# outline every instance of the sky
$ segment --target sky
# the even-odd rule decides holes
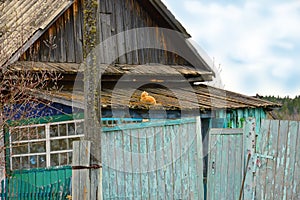
[[[227,90],[233,91],[252,96],[257,94],[262,95],[288,96],[293,97],[300,94],[300,0],[161,0],[182,24],[192,36],[191,40],[196,44],[202,48],[215,63],[215,67],[219,73],[222,86]]]

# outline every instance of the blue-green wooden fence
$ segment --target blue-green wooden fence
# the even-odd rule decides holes
[[[207,199],[211,200],[218,199],[239,199],[240,194],[243,200],[264,199],[300,199],[300,155],[299,151],[300,139],[300,122],[292,121],[262,120],[262,124],[256,124],[256,120],[252,118],[246,119],[246,125],[243,131],[240,129],[212,129],[210,132],[209,154]],[[260,131],[256,133],[257,129],[256,125],[260,127]],[[245,174],[244,183],[242,178]]]
[[[185,118],[177,120],[162,120],[146,122],[134,124],[119,125],[114,127],[103,127],[103,132],[101,133],[102,161],[102,191],[103,199],[204,199],[202,155],[202,146],[200,118]],[[89,189],[89,185],[93,185],[85,178],[92,174],[86,169],[73,170],[73,176],[72,185],[78,189],[77,191],[73,190],[73,197],[76,199],[83,199]],[[89,161],[86,159],[81,159],[89,150],[90,146],[88,141],[79,141],[73,144],[74,151],[73,158],[74,164],[89,166]]]
[[[255,191],[253,196],[248,197],[244,199],[296,199],[300,199],[300,122],[293,121],[263,120],[260,133],[259,132],[256,148],[256,159],[255,163],[257,163],[254,173],[252,173],[254,181],[251,186],[253,186]]]
[[[103,176],[102,187],[103,199],[204,199],[203,188],[202,146],[200,118],[185,118],[187,119],[161,121],[142,123],[134,125],[130,124],[111,128],[103,129],[102,138],[102,148]]]

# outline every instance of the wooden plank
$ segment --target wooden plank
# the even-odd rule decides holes
[[[278,142],[277,150],[276,167],[274,173],[275,171],[275,180],[274,195],[274,199],[282,199],[283,197],[284,169],[286,161],[286,149],[287,137],[289,122],[287,121],[280,121],[279,127]]]
[[[158,195],[159,200],[160,199],[164,199],[165,197],[166,192],[164,179],[165,175],[164,174],[165,170],[164,161],[164,155],[163,147],[164,143],[163,132],[163,126],[160,130],[159,128],[157,132],[156,133],[156,142],[155,140],[156,146],[156,152],[157,152],[156,156],[157,174]]]
[[[125,174],[124,178],[125,186],[125,197],[128,198],[133,198],[133,190],[134,192],[133,185],[133,174],[132,155],[132,150],[131,136],[130,131],[125,131],[127,132],[123,132],[124,148],[123,154],[124,160],[124,166]]]
[[[217,151],[218,150],[217,145],[216,147],[218,140],[217,142],[218,136],[216,135],[209,135],[209,142],[208,159],[208,163],[207,170],[208,168],[207,181],[207,199],[209,199],[214,200],[215,198],[214,193],[215,195],[215,190],[214,192],[215,187],[216,177],[216,173]]]
[[[182,144],[181,148],[182,156],[182,178],[181,182],[183,193],[183,197],[184,199],[188,199],[189,197],[189,176],[189,165],[188,167],[189,161],[188,153],[189,143],[189,133],[187,129],[188,124],[184,124],[181,126],[181,130],[180,139],[182,140],[181,144]]]
[[[100,13],[107,13],[107,7],[106,9],[107,0],[102,0],[99,5],[98,8]]]
[[[200,186],[199,181],[204,180],[198,175],[202,172],[203,175],[203,170],[199,169],[200,171],[201,172],[197,173],[197,169],[198,161],[196,153],[197,155],[197,137],[194,137],[194,135],[192,134],[192,138],[188,138],[191,142],[190,147],[188,151],[189,155],[189,189],[190,193],[189,198],[192,199],[199,199],[199,195],[197,195],[201,192],[201,188],[197,186]],[[189,128],[188,132],[191,133],[196,133],[196,124],[193,126],[189,126]],[[198,162],[200,163],[203,162],[202,159]],[[200,144],[199,144],[200,146],[202,145]],[[202,151],[202,149],[199,150]]]
[[[214,199],[219,199],[221,194],[221,189],[222,185],[221,185],[222,167],[222,153],[223,137],[221,136],[220,135],[217,139],[216,145],[217,153],[216,151],[215,168],[215,182],[214,193],[215,191]]]
[[[130,26],[132,36],[130,38],[130,44],[128,45],[131,45],[132,53],[131,51],[132,57],[132,64],[139,64],[138,47],[137,38],[139,37],[137,33],[136,28],[138,28],[137,20],[137,16],[134,14],[139,10],[135,10],[138,8],[136,6],[135,8],[136,2],[137,1],[131,0],[130,2],[131,9],[128,10],[129,16],[129,20],[131,20],[131,28]]]
[[[113,7],[113,0],[105,0],[105,8],[106,8],[105,12],[108,13],[113,13],[114,12]]]
[[[179,129],[175,129],[174,125],[172,128],[172,133],[175,141],[177,139],[178,142],[176,148],[173,149],[173,158],[175,159],[173,163],[174,175],[174,199],[183,199],[181,187],[182,187],[181,181],[182,177],[181,168],[181,161],[182,157],[179,155],[182,155],[182,147],[181,149],[182,144],[182,140],[181,140],[178,138],[180,133],[180,127]]]
[[[237,135],[233,136],[234,135],[230,135],[228,136],[227,137],[228,141],[227,142],[227,182],[224,183],[225,197],[225,199],[235,199],[234,196],[235,193],[234,186],[235,177],[238,171],[242,170],[241,169],[235,168],[235,161],[233,160],[235,157],[236,147],[235,138],[240,136]],[[223,151],[226,151],[224,148]],[[226,175],[225,173],[225,175],[224,178]],[[230,191],[232,192],[229,192]]]
[[[156,129],[155,127],[151,127],[149,130],[150,135],[147,140],[147,146],[149,165],[149,171],[148,169],[149,177],[149,184],[148,182],[149,188],[149,199],[157,199],[158,187],[158,186],[156,183],[157,178],[156,175],[156,168],[157,170],[156,161],[156,147],[155,141]]]
[[[66,46],[65,39],[65,25],[66,23],[64,19],[65,18],[65,14],[64,16],[61,16],[63,17],[59,19],[58,23],[59,23],[58,27],[59,29],[58,33],[59,33],[57,37],[58,43],[58,50],[56,50],[60,52],[59,55],[58,61],[61,62],[66,62],[66,49],[65,44]]]
[[[173,149],[171,135],[170,126],[165,126],[163,130],[164,144],[164,157],[166,169],[165,172],[165,180],[166,190],[165,199],[172,199],[174,194],[173,187],[174,180],[173,179],[173,173],[174,171],[172,163],[173,162],[172,153]]]
[[[219,128],[215,128],[210,130],[210,135],[241,135],[242,132],[243,134],[243,129],[229,129]]]
[[[75,40],[74,33],[74,25],[73,12],[73,8],[70,8],[70,9],[66,11],[67,19],[66,18],[67,22],[65,28],[66,28],[65,32],[66,52],[66,56],[67,62],[75,62],[75,55],[74,38]]]
[[[132,156],[132,162],[133,172],[132,170],[133,176],[133,186],[134,192],[133,190],[134,198],[132,199],[140,199],[141,197],[141,187],[142,189],[141,180],[141,173],[140,175],[141,168],[139,150],[140,152],[139,145],[139,129],[135,129],[137,130],[132,130],[131,132]]]
[[[127,63],[126,57],[124,54],[126,50],[125,47],[125,37],[124,32],[125,28],[124,27],[124,23],[129,23],[124,21],[124,17],[122,16],[126,15],[123,13],[126,12],[121,5],[121,4],[123,1],[114,0],[114,10],[113,14],[116,21],[116,25],[117,43],[117,50],[119,57],[118,61],[119,61],[120,64],[124,64]],[[129,62],[128,64],[130,64]]]
[[[140,129],[152,127],[159,127],[167,125],[172,125],[188,123],[195,122],[195,119],[193,118],[183,118],[181,119],[172,120],[164,121],[160,121],[146,122],[135,124],[128,124],[120,125],[113,127],[102,127],[102,130],[106,132],[111,132],[119,130],[123,130]]]
[[[227,194],[228,192],[226,191],[228,180],[228,165],[229,157],[228,152],[229,139],[228,135],[227,137],[222,135],[221,137],[222,139],[222,143],[221,160],[221,164],[220,162],[221,167],[220,185],[220,192],[219,194],[226,197],[225,199],[229,199],[227,198]]]
[[[288,140],[286,146],[287,150],[286,155],[286,162],[284,175],[283,192],[283,199],[292,199],[293,193],[293,183],[292,185],[294,178],[295,165],[296,157],[296,153],[299,149],[299,145],[297,149],[297,142],[298,126],[298,122],[292,121],[289,123]]]
[[[89,170],[87,169],[83,169],[77,170],[77,169],[72,171],[72,188],[74,188],[72,191],[72,195],[73,199],[89,199],[89,195],[88,197],[90,187],[89,176]],[[89,166],[90,162],[90,150],[91,142],[89,141],[77,141],[73,142],[73,156],[72,165],[75,166]]]
[[[102,150],[101,154],[102,160],[102,189],[103,199],[108,199],[110,196],[109,178],[109,171],[110,169],[108,163],[109,162],[108,160],[110,156],[108,153],[109,152],[107,146],[108,148],[109,143],[108,142],[108,133],[103,132],[101,140],[101,146],[103,147]]]
[[[133,29],[134,28],[136,32],[136,42],[137,50],[135,51],[136,53],[137,58],[137,63],[141,64],[144,63],[144,36],[143,29],[138,29],[142,27],[143,27],[142,19],[143,19],[142,13],[141,11],[142,9],[139,3],[135,1],[134,2],[133,8],[134,12],[132,12],[132,16],[134,23]]]
[[[139,149],[141,168],[141,187],[142,185],[141,192],[141,198],[144,199],[149,199],[149,182],[148,180],[149,176],[148,174],[149,162],[147,154],[148,154],[147,149],[148,149],[147,145],[147,141],[148,135],[152,134],[151,133],[149,134],[148,130],[144,129],[143,131],[143,129],[139,131]]]
[[[197,170],[190,175],[193,176],[195,172],[196,176],[193,182],[194,185],[194,181],[196,182],[195,187],[195,192],[197,191],[198,194],[197,195],[196,194],[194,199],[205,199],[204,194],[203,175],[203,145],[202,147],[203,141],[201,129],[202,125],[201,124],[201,119],[198,115],[198,117],[196,117],[195,129],[196,137],[195,145],[194,147],[196,152],[194,153],[195,163],[195,170]]]
[[[124,44],[126,55],[127,64],[133,64],[133,61],[132,56],[133,58],[131,51],[132,51],[132,47],[131,42],[133,35],[129,35],[127,31],[131,29],[132,25],[131,26],[132,21],[130,17],[130,10],[132,10],[133,9],[129,7],[132,5],[129,5],[131,1],[132,0],[127,0],[125,1],[120,1],[124,3],[121,6],[122,12],[119,14],[122,14],[121,19],[123,19],[123,22],[124,26],[122,31],[126,31],[124,33],[124,38],[125,42]]]
[[[145,63],[155,63],[155,59],[153,57],[153,49],[150,49],[148,48],[144,56],[145,57],[144,60]],[[154,31],[146,31],[145,36],[145,42],[147,47],[151,47],[150,46],[154,40],[151,40],[151,39],[153,36],[152,32]],[[151,22],[152,24],[150,17],[148,16],[146,16],[146,17],[145,21],[146,20],[145,24],[146,22],[146,27],[152,27]]]
[[[247,118],[244,130],[244,140],[243,144],[244,148],[244,159],[243,157],[244,163],[244,168],[246,171],[245,183],[244,185],[243,192],[244,200],[249,200],[253,198],[254,186],[254,178],[253,169],[255,161],[255,155],[254,157],[255,149],[255,139],[256,135],[255,131],[256,127],[255,122],[255,118]],[[247,157],[250,153],[250,160],[247,167]]]
[[[269,141],[270,125],[270,121],[268,120],[263,120],[262,123],[259,134],[257,138],[257,142],[256,151],[258,154],[265,155],[269,155]],[[268,168],[267,167],[268,159],[263,158],[259,158],[259,162],[261,166],[258,166],[256,174],[257,176],[256,192],[256,196],[260,198],[260,199],[264,199],[266,183],[267,179],[267,172]]]
[[[244,166],[243,163],[243,134],[234,137],[235,148],[234,159],[234,169],[237,169],[234,174],[234,194],[234,198],[232,199],[238,199],[239,197],[240,190],[242,183],[242,176],[243,170],[242,170]]]
[[[110,172],[109,176],[110,186],[110,198],[118,198],[117,193],[117,174],[116,163],[117,157],[115,149],[115,145],[114,140],[115,142],[115,137],[117,133],[113,133],[115,134],[108,134],[108,141],[109,147],[108,154],[110,155],[109,162]]]
[[[125,195],[125,176],[126,170],[124,164],[124,153],[123,138],[124,136],[122,131],[119,132],[115,134],[115,141],[116,161],[116,165],[115,170],[116,168],[117,186],[117,190],[118,198],[124,197]]]
[[[297,141],[296,146],[298,149],[299,150],[295,151],[295,162],[293,167],[294,169],[294,176],[292,184],[292,198],[290,199],[300,199],[300,153],[299,149],[300,143],[300,122],[298,122]]]
[[[82,8],[81,1],[77,0],[75,0],[73,5],[74,23],[74,34],[75,40],[74,38],[75,48],[75,59],[76,63],[80,63],[83,62],[83,55],[82,30],[82,23],[81,25],[82,17],[82,12],[80,11],[84,10]]]
[[[110,28],[111,30],[110,23],[110,15],[105,13],[100,13],[100,20],[102,37],[101,39],[103,47],[104,48],[99,50],[103,52],[104,53],[100,53],[101,55],[103,54],[103,60],[100,60],[101,63],[110,64],[110,60],[112,59],[110,53],[111,53],[110,50],[112,43],[111,45],[111,40],[107,40],[111,35]]]
[[[267,167],[266,181],[266,185],[264,193],[265,193],[265,198],[268,199],[274,199],[275,176],[276,164],[277,163],[276,158],[278,153],[277,151],[278,139],[279,125],[279,121],[271,121],[270,123],[270,127],[267,134],[268,134],[268,138],[264,138],[264,140],[265,140],[269,150],[268,151],[270,156],[274,156],[275,159],[273,160],[268,159],[266,169]]]
[[[103,64],[105,63],[105,58],[104,60],[105,54],[104,55],[105,50],[105,44],[102,42],[106,39],[104,38],[103,37],[103,33],[104,31],[104,35],[106,30],[101,26],[103,25],[102,22],[106,19],[103,19],[103,16],[106,16],[101,13],[97,13],[97,16],[99,19],[96,24],[96,29],[98,30],[97,34],[97,38],[98,38],[100,43],[97,47],[97,51],[94,53],[96,53],[97,61],[98,63]],[[101,8],[104,5],[100,3]],[[101,65],[100,66],[101,68]]]

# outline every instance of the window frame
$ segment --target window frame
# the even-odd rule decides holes
[[[59,156],[58,160],[59,164],[55,166],[61,166],[68,165],[72,162],[67,155],[67,164],[60,164],[60,154],[65,153],[69,154],[73,152],[73,149],[68,149],[70,145],[68,139],[74,139],[78,138],[80,139],[84,137],[84,134],[77,134],[77,132],[79,125],[77,124],[81,124],[83,129],[84,118],[77,120],[72,120],[57,122],[42,124],[34,124],[21,126],[11,127],[9,129],[9,137],[10,159],[10,170],[18,170],[14,168],[13,161],[14,158],[23,158],[27,157],[28,161],[30,163],[30,156],[38,156],[45,155],[46,159],[46,168],[50,167],[54,167],[51,163],[51,155],[57,154]],[[16,129],[29,128],[27,129],[34,128],[38,127],[44,127],[45,133],[45,138],[39,139],[29,139],[30,130],[28,130],[28,140],[17,140],[13,141],[11,132]],[[66,124],[66,132],[64,136],[59,136],[51,137],[50,132],[50,127],[58,125],[58,133],[59,131],[59,125],[63,125]],[[65,149],[59,150],[55,150],[51,151],[51,142],[54,141],[60,140],[62,139],[67,139],[67,145]],[[45,152],[30,153],[30,144],[36,142],[45,142]],[[15,144],[26,144],[28,149],[27,153],[23,153],[13,154],[13,149]],[[69,135],[68,124],[74,123],[74,135]],[[22,166],[22,169],[45,168],[43,167],[31,167],[29,163],[28,164],[29,167]],[[38,158],[37,161],[38,164]]]

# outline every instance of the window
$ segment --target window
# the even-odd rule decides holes
[[[15,127],[10,129],[10,139],[11,161],[11,169],[14,170],[19,169],[40,168],[53,166],[70,165],[72,162],[72,145],[73,141],[80,140],[80,138],[84,136],[83,120],[73,120],[75,121],[70,121],[54,123],[34,125],[25,126],[19,127]]]

